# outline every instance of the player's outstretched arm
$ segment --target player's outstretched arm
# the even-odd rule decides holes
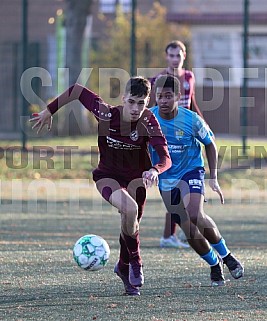
[[[50,129],[51,131],[52,121],[52,114],[54,114],[58,109],[72,101],[78,99],[80,99],[82,92],[87,89],[79,84],[75,84],[69,88],[56,98],[48,105],[46,109],[38,113],[34,113],[32,114],[33,118],[29,120],[31,121],[29,122],[35,122],[35,123],[32,128],[32,129],[37,128],[37,133],[39,133],[46,124],[49,131]]]
[[[219,196],[221,201],[221,204],[224,204],[224,198],[223,193],[219,185],[217,175],[217,165],[218,155],[216,146],[214,141],[213,140],[210,144],[206,145],[205,144],[205,149],[208,162],[208,164],[210,172],[210,177],[209,184],[212,190],[216,192]]]
[[[76,83],[52,101],[52,102],[48,104],[47,109],[39,113],[35,113],[30,121],[32,122],[36,122],[33,127],[38,129],[37,132],[38,134],[42,128],[47,125],[49,130],[51,129],[52,121],[52,115],[58,111],[62,107],[71,102],[75,100],[79,100],[83,105],[87,109],[91,112],[94,112],[96,117],[99,117],[100,114],[107,115],[109,110],[107,106],[98,95],[91,91],[87,88],[81,85]],[[101,114],[99,111],[101,107]]]

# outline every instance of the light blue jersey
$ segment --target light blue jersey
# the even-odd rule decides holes
[[[159,188],[166,191],[174,188],[183,176],[188,172],[193,170],[198,167],[204,167],[204,161],[202,156],[201,145],[200,143],[207,145],[211,143],[213,134],[202,118],[197,115],[196,113],[182,107],[178,107],[178,114],[174,119],[168,120],[164,119],[159,116],[159,109],[157,105],[149,110],[151,110],[159,121],[162,131],[167,139],[168,147],[172,162],[171,168],[159,175]],[[158,162],[158,156],[155,150],[150,146],[150,151],[153,165]]]

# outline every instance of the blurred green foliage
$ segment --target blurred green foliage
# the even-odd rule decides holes
[[[90,53],[90,67],[94,67],[90,79],[90,83],[89,87],[96,92],[109,103],[109,98],[112,98],[112,104],[120,104],[120,92],[118,92],[118,85],[121,85],[116,78],[117,74],[115,68],[122,69],[130,75],[131,55],[131,45],[130,41],[131,31],[131,15],[128,13],[123,13],[119,6],[118,7],[115,20],[107,20],[106,16],[101,16],[103,23],[107,25],[105,37],[98,44],[96,49],[92,49]],[[137,68],[158,68],[162,69],[166,67],[165,52],[165,48],[168,43],[175,39],[179,39],[187,43],[190,38],[189,29],[184,26],[177,27],[176,25],[166,22],[166,8],[156,1],[150,11],[146,14],[141,14],[138,10],[136,14],[136,64]],[[99,75],[101,74],[100,68],[114,68],[114,79],[111,79],[109,86],[102,85],[105,79],[100,79]],[[141,76],[149,77],[143,74]]]

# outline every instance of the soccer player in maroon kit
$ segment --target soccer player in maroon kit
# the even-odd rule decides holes
[[[167,45],[165,49],[166,59],[168,66],[158,74],[154,77],[150,79],[152,87],[151,96],[149,106],[151,107],[156,105],[155,91],[153,87],[155,83],[156,79],[163,75],[170,75],[179,79],[180,85],[181,96],[179,102],[179,107],[183,107],[191,110],[196,112],[200,117],[204,119],[204,118],[197,104],[195,96],[195,77],[192,71],[187,70],[182,67],[186,58],[186,47],[182,41],[174,40]],[[183,232],[178,233],[178,239],[176,236],[176,230],[177,226],[171,217],[170,213],[166,213],[165,222],[164,232],[163,236],[160,240],[160,247],[178,247],[189,248],[186,238]]]
[[[95,117],[98,122],[98,142],[100,157],[99,165],[93,172],[93,179],[99,192],[105,200],[118,209],[121,215],[120,252],[119,260],[115,267],[114,272],[120,277],[124,284],[126,295],[140,295],[139,287],[143,286],[144,278],[140,253],[139,224],[143,213],[146,196],[146,188],[158,183],[158,175],[172,166],[166,142],[158,122],[152,112],[147,108],[151,86],[148,80],[142,77],[132,77],[126,84],[125,92],[122,98],[123,102],[122,106],[111,106],[105,103],[97,94],[78,84],[72,86],[48,105],[46,109],[39,113],[35,113],[30,121],[35,121],[33,128],[37,128],[37,134],[46,124],[50,131],[52,123],[52,116],[58,109],[74,100],[78,99]],[[156,165],[152,166],[148,148],[150,143],[159,155],[159,161]]]
[[[193,72],[189,70],[184,69],[183,65],[186,58],[186,46],[180,41],[176,40],[169,43],[165,48],[166,58],[168,66],[158,74],[152,78],[150,80],[152,88],[151,96],[149,106],[153,106],[156,105],[155,93],[153,89],[154,84],[157,78],[162,75],[171,75],[177,78],[181,85],[181,96],[179,102],[179,107],[183,107],[191,110],[196,112],[200,117],[204,118],[197,104],[195,96],[195,77]]]

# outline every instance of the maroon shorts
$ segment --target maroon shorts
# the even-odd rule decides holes
[[[144,187],[142,178],[138,178],[131,181],[126,180],[118,175],[110,174],[105,173],[98,169],[93,170],[93,178],[99,191],[104,199],[109,202],[110,197],[113,192],[120,189],[124,189],[130,193],[130,195],[134,195],[133,197],[138,205],[138,218],[140,219],[142,215],[144,206],[146,199],[146,188]]]

